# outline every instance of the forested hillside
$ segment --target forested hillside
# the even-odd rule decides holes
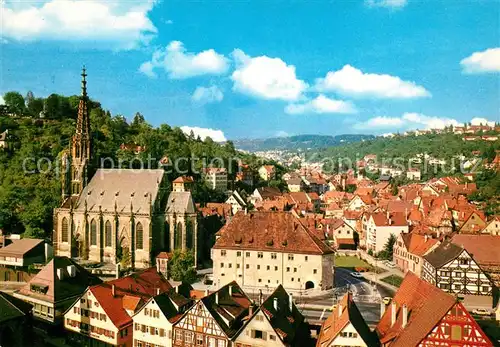
[[[24,233],[29,236],[45,237],[51,234],[53,209],[60,204],[61,189],[59,169],[61,153],[69,147],[70,139],[74,131],[78,104],[78,96],[67,97],[54,94],[45,99],[34,97],[30,92],[25,99],[20,94],[11,92],[4,95],[5,103],[0,116],[0,133],[8,129],[8,138],[9,148],[5,150],[0,149],[0,228],[8,232]],[[208,138],[202,140],[191,135],[186,136],[180,129],[164,124],[156,128],[147,123],[142,115],[137,113],[130,124],[120,115],[113,116],[96,101],[90,101],[89,106],[95,164],[99,165],[101,159],[107,158],[107,166],[112,159],[117,167],[120,162],[123,168],[140,167],[141,162],[151,168],[157,168],[160,160],[166,156],[172,164],[179,158],[203,158],[208,164],[214,158],[223,158],[225,167],[232,166],[232,177],[236,171],[237,159],[230,162],[230,158],[241,158],[252,167],[258,166],[256,157],[237,152],[231,142],[221,145]],[[208,189],[202,184],[199,175],[195,174],[198,183],[193,194],[196,202],[223,200],[224,196]],[[180,169],[190,171],[189,160],[179,162]],[[180,174],[174,172],[168,175],[172,180]],[[201,160],[194,165],[199,169],[203,164]],[[141,146],[141,151],[137,151],[137,146]]]
[[[468,158],[472,157],[472,151],[480,151],[482,157],[491,160],[495,157],[495,150],[500,148],[500,141],[493,142],[485,141],[463,141],[463,135],[456,135],[452,133],[445,133],[441,134],[428,134],[417,136],[405,136],[397,135],[391,138],[381,137],[361,142],[352,143],[326,148],[307,151],[306,158],[315,158],[319,160],[326,158],[350,158],[352,161],[361,159],[368,154],[377,154],[379,164],[382,159],[402,158],[405,162],[419,154],[425,153],[432,157],[449,161],[454,157],[462,155]]]
[[[336,146],[343,143],[349,143],[361,141],[374,138],[375,137],[372,135],[350,134],[333,136],[323,135],[298,135],[286,137],[282,137],[262,139],[243,139],[234,141],[236,148],[252,152],[259,151],[264,151],[277,149],[280,150],[290,150],[323,148],[332,146]]]

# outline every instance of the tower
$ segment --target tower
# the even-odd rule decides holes
[[[87,76],[85,66],[82,70],[81,93],[78,109],[78,111],[75,134],[72,136],[70,155],[70,168],[69,187],[66,188],[65,194],[78,197],[87,183],[88,175],[88,167],[91,160],[91,149],[90,126],[88,107],[88,100],[86,84],[87,84],[86,77]]]

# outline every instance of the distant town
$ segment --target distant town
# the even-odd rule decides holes
[[[392,137],[414,137],[451,134],[461,136],[463,142],[481,142],[484,149],[455,154],[458,162],[453,171],[424,172],[428,165],[442,167],[451,160],[422,152],[408,158],[409,165],[384,164],[384,153],[367,153],[347,167],[326,170],[320,161],[306,161],[298,154],[279,150],[246,154],[236,151],[230,143],[219,144],[168,128],[151,129],[138,114],[130,126],[106,114],[87,94],[86,69],[82,70],[81,95],[73,100],[75,120],[59,119],[45,106],[42,114],[29,115],[29,107],[20,113],[7,103],[0,118],[0,147],[2,163],[19,163],[17,155],[30,145],[24,134],[35,134],[42,143],[41,131],[60,124],[72,125],[67,145],[45,147],[63,169],[56,174],[36,168],[18,175],[45,185],[60,192],[60,200],[45,200],[47,204],[58,203],[44,220],[42,202],[38,208],[16,205],[11,214],[1,208],[3,227],[0,238],[0,346],[196,346],[219,347],[280,346],[494,346],[499,341],[500,229],[498,182],[500,166],[499,126],[495,125],[465,125],[441,129],[419,130]],[[118,124],[134,134],[135,141],[114,141],[118,155],[132,163],[153,148],[161,159],[157,168],[133,168],[100,167],[96,165],[108,152],[103,139],[110,124]],[[218,165],[202,167],[199,172],[167,172],[166,167],[175,160],[173,152],[162,151],[162,143],[184,153],[199,148],[223,156]],[[43,191],[35,191],[32,200],[41,199]],[[237,158],[233,169],[228,152]],[[171,142],[161,136],[173,136]],[[35,228],[36,217],[42,220]]]

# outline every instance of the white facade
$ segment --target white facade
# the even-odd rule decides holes
[[[227,176],[227,172],[224,168],[220,168],[218,169],[208,169],[204,176],[204,179],[208,187],[213,190],[218,190],[223,191],[227,190],[228,181]]]
[[[328,289],[333,286],[334,258],[333,254],[320,255],[312,254],[297,254],[266,251],[222,249],[212,249],[213,273],[219,287],[235,280],[242,287],[268,289],[273,288],[280,284],[287,290],[298,290],[315,288]]]
[[[408,233],[408,226],[390,226],[392,225],[384,226],[377,226],[374,221],[372,215],[367,219],[363,218],[363,230],[366,235],[366,245],[367,249],[377,253],[383,250],[385,245],[389,239],[391,235],[397,236],[401,233]]]
[[[277,334],[264,313],[259,310],[248,323],[239,334],[235,341],[235,346],[238,347],[248,346],[257,347],[263,347],[267,346],[274,347],[278,347],[285,346]]]
[[[139,346],[146,347],[147,344],[153,344],[156,346],[168,347],[172,346],[172,324],[164,314],[153,297],[146,305],[133,316],[133,339],[134,341],[133,346]]]
[[[116,345],[126,343],[132,335],[132,331],[131,326],[126,327],[121,331],[128,331],[125,333],[120,331],[113,323],[90,290],[87,290],[64,315],[64,328],[70,331],[75,332],[112,345]]]
[[[331,342],[331,343],[320,346],[323,347],[335,347],[339,346],[346,347],[350,346],[357,347],[369,347],[361,337],[353,325],[349,321],[348,323]]]

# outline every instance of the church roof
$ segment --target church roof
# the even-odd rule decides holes
[[[195,206],[192,197],[191,192],[171,192],[168,198],[166,209],[166,213],[195,213]]]
[[[85,200],[87,204],[88,211],[99,211],[99,205],[103,212],[112,212],[115,208],[115,203],[118,212],[130,212],[132,204],[134,213],[149,213],[150,209],[150,201],[154,204],[158,194],[160,185],[163,179],[164,174],[164,170],[160,169],[129,170],[127,169],[98,169],[87,186],[83,190],[76,204],[76,211],[83,211],[85,208]]]

